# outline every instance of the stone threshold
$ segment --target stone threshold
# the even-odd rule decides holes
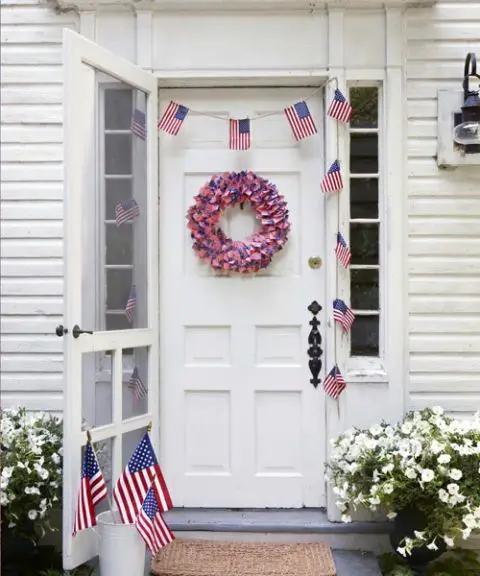
[[[359,521],[350,523],[332,522],[328,520],[326,510],[309,508],[297,509],[233,509],[175,508],[164,515],[166,520],[172,531],[247,532],[305,534],[388,534],[391,528],[390,522],[373,522]]]

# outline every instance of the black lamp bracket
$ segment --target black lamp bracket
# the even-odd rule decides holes
[[[464,97],[465,101],[469,96],[479,93],[477,91],[473,92],[469,90],[469,81],[472,76],[477,77],[480,81],[480,76],[477,72],[477,62],[475,53],[468,53],[466,57],[464,71],[464,78],[463,83]]]

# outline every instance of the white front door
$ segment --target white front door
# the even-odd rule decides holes
[[[196,110],[222,117],[239,118],[283,110],[311,93],[311,88],[161,90],[160,107],[163,112],[171,98],[192,109],[177,137],[160,134],[160,209],[161,451],[175,506],[192,507],[296,507],[325,505],[324,470],[325,448],[325,400],[322,388],[311,385],[307,351],[312,314],[306,309],[314,299],[325,307],[325,267],[310,269],[308,258],[318,256],[325,260],[324,196],[319,188],[324,169],[323,148],[323,106],[320,94],[307,102],[318,128],[318,134],[297,144],[284,114],[271,115],[252,122],[252,148],[246,152],[228,150],[228,122],[192,112]],[[219,276],[194,256],[185,216],[196,192],[215,173],[249,169],[275,183],[288,204],[292,229],[286,247],[276,255],[269,268],[255,277]],[[247,206],[224,216],[224,228],[234,239],[241,239],[253,231],[255,223]],[[319,316],[323,333],[324,311]]]

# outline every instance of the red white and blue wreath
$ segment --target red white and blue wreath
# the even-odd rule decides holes
[[[193,242],[193,250],[201,260],[209,263],[214,270],[242,273],[255,273],[267,267],[275,254],[283,248],[287,241],[290,228],[287,205],[274,184],[250,171],[232,172],[213,176],[200,190],[194,198],[194,204],[188,209],[187,220]],[[243,241],[235,241],[227,236],[218,225],[223,212],[226,208],[244,204],[249,202],[261,224],[257,231]]]

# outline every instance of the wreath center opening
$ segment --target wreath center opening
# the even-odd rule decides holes
[[[248,237],[260,230],[261,224],[257,218],[254,210],[249,202],[247,202],[242,205],[238,204],[228,207],[223,211],[219,221],[219,226],[234,242],[239,241],[243,241]]]

